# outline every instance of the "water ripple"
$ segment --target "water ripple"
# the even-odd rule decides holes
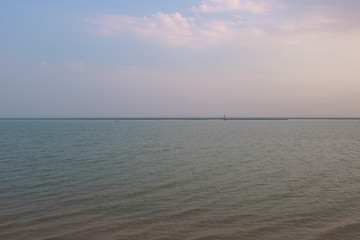
[[[110,121],[1,121],[0,156],[0,239],[158,239],[246,239],[303,239],[311,240],[360,239],[359,201],[360,191],[359,158],[360,128],[359,121],[125,121],[114,124]]]

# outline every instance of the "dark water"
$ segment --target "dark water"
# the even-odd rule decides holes
[[[222,121],[218,120],[198,121],[59,121],[2,120],[0,126],[0,239],[213,239],[360,239],[360,121]]]

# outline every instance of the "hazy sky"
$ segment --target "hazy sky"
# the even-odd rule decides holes
[[[70,0],[55,1],[41,0],[26,1],[0,1],[0,117],[199,117],[220,117],[224,114],[234,117],[288,117],[307,116],[336,117],[360,117],[360,0],[354,0],[152,0],[110,1]]]

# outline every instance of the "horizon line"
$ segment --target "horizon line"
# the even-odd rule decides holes
[[[0,120],[224,120],[224,117],[0,117]],[[360,120],[360,117],[226,117],[226,120]]]

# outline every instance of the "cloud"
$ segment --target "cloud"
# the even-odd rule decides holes
[[[113,36],[119,36],[130,35],[147,41],[158,42],[169,45],[176,46],[186,46],[195,48],[212,46],[222,42],[226,42],[233,32],[235,23],[230,21],[216,20],[210,20],[197,23],[194,18],[182,16],[180,13],[166,14],[160,12],[149,17],[138,18],[129,16],[119,15],[100,15],[96,18],[88,21],[99,26],[99,27],[96,31],[97,34]]]
[[[332,28],[339,23],[340,23],[340,20],[335,19],[325,15],[326,14],[318,13],[310,13],[308,14],[304,14],[303,13],[302,18],[291,18],[280,21],[280,23],[276,26],[280,29],[284,30],[285,32],[298,31],[309,31],[314,30],[314,31],[330,29]]]
[[[192,17],[185,17],[178,13],[167,14],[159,12],[148,17],[139,18],[130,16],[120,15],[109,15],[103,14],[99,15],[95,18],[87,20],[87,21],[99,27],[95,30],[96,34],[118,37],[129,35],[147,42],[158,43],[173,46],[184,46],[194,48],[204,48],[226,43],[249,44],[259,38],[262,31],[258,26],[251,26],[242,22],[235,18],[231,20],[213,19],[196,19]]]
[[[131,35],[143,38],[152,38],[165,41],[172,45],[180,45],[188,43],[190,36],[193,31],[194,27],[192,18],[186,18],[177,13],[170,14],[158,13],[148,17],[139,18],[123,15],[109,15],[103,14],[98,16],[97,18],[88,20],[90,22],[98,25],[99,27],[96,33],[103,35],[116,36]]]
[[[230,11],[242,11],[254,13],[264,13],[268,11],[267,6],[268,8],[268,3],[264,1],[256,1],[258,2],[247,0],[204,0],[206,1],[202,1],[199,7],[193,7],[194,10],[206,13],[212,13]]]
[[[325,7],[307,6],[307,8],[299,8],[295,5],[285,4],[275,0],[261,0],[256,1],[244,0],[203,0],[198,7],[194,7],[197,13],[193,17],[185,16],[178,12],[168,14],[160,12],[146,17],[138,17],[123,15],[100,14],[86,21],[92,24],[96,34],[117,37],[129,36],[151,44],[195,48],[206,48],[221,45],[254,45],[262,43],[291,44],[300,42],[304,38],[323,35],[329,37],[342,31],[346,26],[350,26],[351,18],[339,20],[338,15],[334,14],[334,8]],[[226,16],[222,14],[208,14],[218,12],[226,12]],[[357,24],[351,28],[358,29]]]
[[[217,18],[202,18],[197,15],[194,17],[187,17],[178,12],[168,14],[159,12],[148,17],[142,17],[142,18],[124,15],[99,14],[94,18],[86,20],[97,26],[95,33],[97,34],[115,37],[130,36],[153,43],[158,43],[173,46],[184,46],[194,48],[201,48],[214,46],[220,44],[232,43],[243,44],[248,44],[259,39],[260,32],[264,32],[257,24],[250,25],[235,15],[227,19]],[[209,13],[228,11],[243,11],[257,15],[268,11],[269,2],[274,0],[259,0],[255,1],[251,0],[205,0],[197,7],[193,7],[194,12]]]

